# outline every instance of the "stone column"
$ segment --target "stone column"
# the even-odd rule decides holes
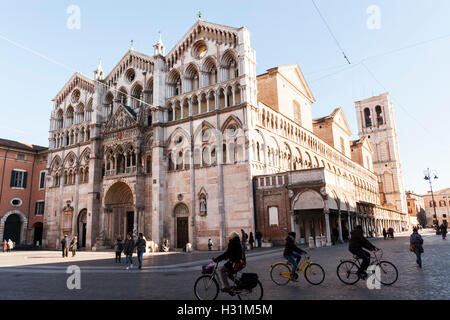
[[[348,211],[348,232],[350,233],[352,230],[351,217],[351,213],[352,212]]]
[[[324,209],[325,221],[326,232],[327,246],[331,246],[331,240],[330,223],[329,214],[328,209]]]

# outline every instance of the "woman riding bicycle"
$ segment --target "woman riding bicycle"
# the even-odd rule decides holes
[[[220,273],[218,273],[222,287],[221,292],[229,292],[231,289],[228,282],[228,278],[233,279],[233,275],[245,267],[245,255],[242,248],[238,232],[233,232],[230,236],[230,238],[227,250],[221,255],[218,257],[212,259],[215,263],[228,259],[224,266],[221,268]]]
[[[302,252],[304,254],[307,252],[295,246],[295,241],[296,233],[294,232],[289,232],[286,241],[284,253],[284,257],[291,261],[292,265],[293,265],[292,270],[291,276],[290,280],[297,281],[296,272],[298,264],[300,261]]]
[[[378,251],[378,249],[373,245],[365,238],[363,234],[363,230],[361,225],[357,225],[351,233],[351,237],[349,243],[349,251],[353,254],[359,258],[363,260],[358,271],[358,276],[364,280],[367,276],[366,271],[370,263],[370,253],[362,249],[364,248],[371,251]]]

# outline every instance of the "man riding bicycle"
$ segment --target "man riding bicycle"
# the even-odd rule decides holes
[[[220,256],[212,259],[216,263],[228,259],[224,266],[220,269],[220,273],[218,273],[222,287],[221,292],[230,292],[231,288],[228,282],[228,278],[233,279],[233,275],[245,267],[245,258],[239,236],[238,232],[233,232],[230,236],[230,238],[227,250]]]
[[[364,280],[367,276],[366,271],[370,263],[370,253],[362,249],[364,248],[371,251],[378,251],[379,249],[377,248],[366,239],[363,234],[363,230],[361,225],[357,225],[351,233],[351,237],[349,243],[349,251],[356,256],[363,260],[358,271],[358,276]]]
[[[297,281],[296,272],[297,267],[301,259],[301,254],[306,252],[295,245],[295,241],[296,233],[294,232],[289,232],[286,241],[284,253],[284,257],[288,259],[292,264],[293,265],[291,274],[290,279],[294,281]]]

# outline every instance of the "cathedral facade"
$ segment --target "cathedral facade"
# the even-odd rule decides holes
[[[350,133],[341,109],[322,119],[312,119],[311,107],[315,100],[299,67],[292,65],[269,69],[265,74],[257,76],[255,52],[250,43],[250,32],[245,28],[236,28],[210,23],[199,19],[167,55],[161,37],[154,46],[154,54],[149,56],[130,49],[111,71],[106,75],[99,64],[92,79],[76,72],[55,97],[50,122],[44,226],[44,247],[59,248],[62,235],[77,236],[82,247],[93,249],[111,247],[118,236],[124,238],[127,232],[142,233],[157,246],[167,239],[172,247],[183,248],[188,241],[195,249],[206,250],[209,237],[217,248],[224,248],[227,244],[227,236],[233,231],[261,229],[267,242],[290,230],[311,234],[312,228],[330,236],[330,213],[346,206],[346,212],[361,213],[367,228],[375,223],[375,213],[400,226],[402,222],[401,212],[380,208],[377,178],[373,170],[371,145],[366,139],[349,142]],[[265,195],[276,199],[277,205],[262,205]],[[301,220],[295,210],[308,210],[297,213],[307,214],[308,220]],[[306,184],[302,190],[288,187],[301,183]],[[317,183],[321,176],[326,176],[325,183]],[[291,198],[295,207],[286,207]],[[277,187],[273,190],[260,191],[271,186]],[[269,224],[276,220],[277,226]],[[334,204],[327,199],[336,199]]]

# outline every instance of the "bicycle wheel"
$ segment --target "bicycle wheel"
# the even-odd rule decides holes
[[[291,268],[285,263],[276,263],[271,269],[270,275],[273,282],[280,286],[285,285],[290,281]]]
[[[324,281],[325,277],[325,272],[323,268],[318,264],[314,263],[310,263],[305,269],[304,272],[304,276],[305,278],[310,284],[315,285],[319,285]]]
[[[390,262],[386,261],[381,261],[376,265],[380,267],[380,279],[378,279],[382,285],[391,285],[397,281],[398,277],[398,271],[394,264]]]
[[[343,261],[338,265],[337,270],[337,275],[340,280],[341,281],[345,284],[348,285],[352,285],[358,282],[359,281],[359,277],[357,273],[358,269],[358,268],[357,264],[352,261]]]
[[[203,275],[198,278],[195,283],[194,287],[194,291],[195,295],[198,300],[215,300],[217,297],[219,293],[219,285],[217,281],[214,277],[207,275]]]
[[[262,300],[264,292],[262,284],[258,279],[257,281],[257,286],[254,288],[250,290],[247,290],[243,289],[238,295],[239,300]]]

